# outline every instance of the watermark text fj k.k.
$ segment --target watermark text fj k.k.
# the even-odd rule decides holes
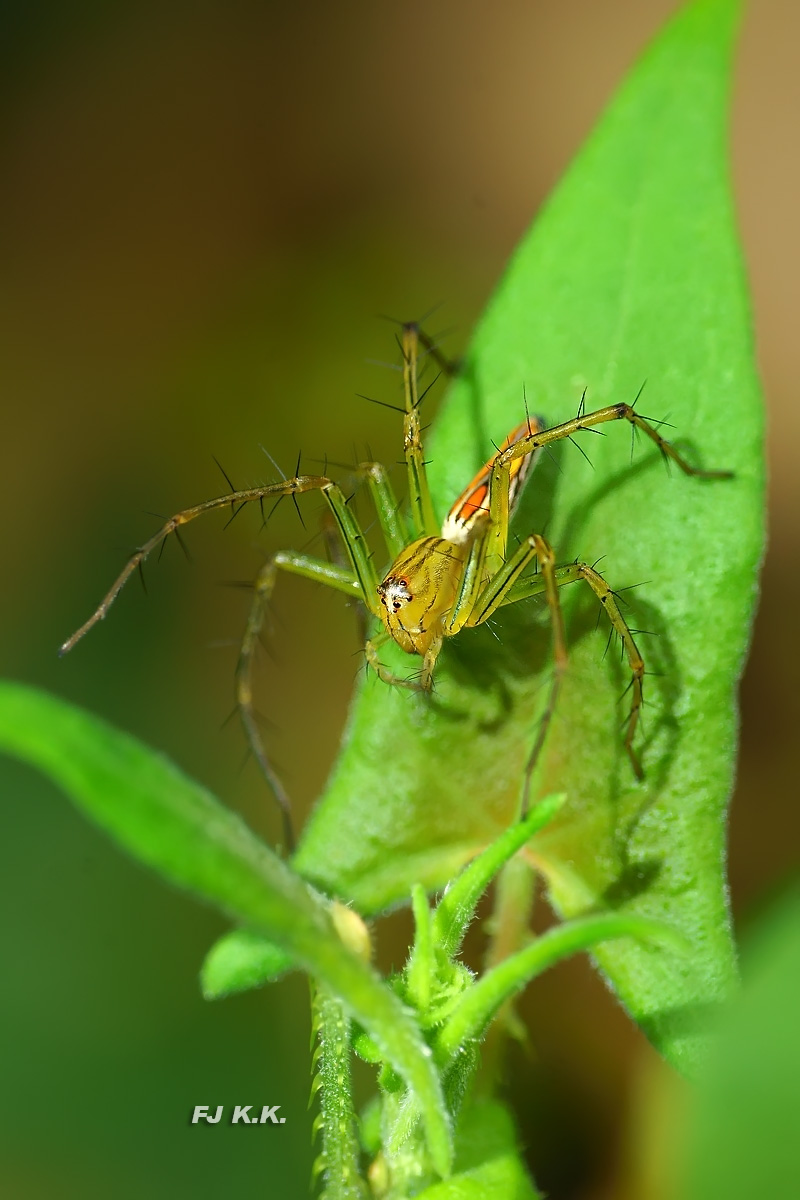
[[[229,1120],[229,1124],[285,1124],[285,1118],[277,1115],[280,1105],[267,1106],[249,1105],[234,1105]],[[201,1122],[216,1124],[221,1121],[225,1106],[221,1105],[215,1107],[202,1105],[194,1107],[191,1119],[192,1125]]]

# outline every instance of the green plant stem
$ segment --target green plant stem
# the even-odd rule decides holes
[[[494,908],[486,927],[491,936],[485,959],[485,970],[487,974],[520,951],[531,934],[530,925],[534,902],[536,874],[522,854],[518,854],[505,865],[497,880]],[[509,998],[500,1007],[497,1019],[490,1027],[483,1045],[479,1078],[481,1090],[491,1095],[501,1068],[504,1049],[509,1034],[522,1036],[524,1027],[514,1013],[513,999]]]
[[[462,995],[447,1021],[442,1027],[434,1045],[435,1060],[447,1093],[449,1073],[455,1069],[472,1044],[478,1041],[502,1004],[550,966],[574,953],[589,949],[606,940],[627,937],[654,943],[685,955],[689,948],[684,939],[658,921],[619,914],[602,914],[572,921],[549,930],[528,947],[502,962]],[[402,1103],[388,1139],[389,1148],[401,1146],[412,1133],[420,1114],[418,1100],[409,1093]]]
[[[317,1063],[320,1101],[320,1116],[315,1124],[322,1132],[322,1151],[319,1162],[324,1182],[321,1200],[367,1200],[368,1190],[359,1169],[359,1146],[355,1124],[356,1119],[352,1104],[350,1024],[341,1002],[325,987],[318,987],[313,1001],[314,1019],[318,1041]]]

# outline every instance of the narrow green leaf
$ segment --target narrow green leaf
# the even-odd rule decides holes
[[[33,689],[6,682],[0,683],[0,748],[43,770],[68,793],[77,806],[134,856],[177,885],[191,889],[239,921],[261,931],[300,966],[327,985],[370,1034],[422,1104],[432,1160],[441,1175],[447,1174],[451,1158],[450,1130],[439,1083],[431,1057],[408,1011],[365,962],[345,947],[337,933],[328,906],[235,815],[163,757],[92,716]]]
[[[432,915],[425,890],[419,884],[412,887],[412,909],[415,925],[414,944],[405,970],[406,996],[416,1010],[424,1012],[428,1007],[430,1002],[431,984],[434,977],[435,962],[432,935]]]
[[[643,918],[612,914],[602,914],[571,921],[551,929],[520,951],[504,960],[484,975],[462,995],[441,1030],[436,1041],[437,1062],[444,1071],[467,1042],[482,1037],[492,1018],[502,1005],[552,965],[577,952],[593,949],[604,941],[626,938],[649,942],[685,957],[689,948],[680,937],[659,923]]]
[[[446,890],[435,911],[433,918],[433,937],[435,945],[449,958],[458,952],[467,929],[473,918],[479,901],[494,877],[508,860],[536,833],[552,820],[564,803],[565,795],[550,796],[539,802],[524,819],[511,825],[481,854],[468,865]]]
[[[533,793],[567,792],[570,804],[532,844],[558,910],[569,916],[600,907],[658,919],[686,934],[695,951],[683,966],[629,943],[603,947],[596,955],[621,998],[657,1045],[683,1070],[692,1071],[703,1048],[705,1017],[729,991],[736,976],[724,880],[724,813],[733,773],[737,720],[735,690],[748,643],[763,536],[763,417],[753,359],[750,322],[728,179],[727,118],[731,52],[739,5],[725,0],[697,0],[677,15],[635,68],[512,260],[444,405],[428,450],[435,503],[442,514],[505,433],[521,420],[523,384],[531,407],[554,423],[573,415],[585,387],[590,408],[633,399],[646,378],[642,412],[671,422],[695,462],[736,471],[734,481],[704,481],[667,473],[649,445],[630,448],[628,427],[608,424],[605,437],[582,438],[594,469],[566,442],[532,475],[515,522],[516,534],[545,529],[560,561],[599,559],[611,587],[628,588],[630,624],[659,636],[638,636],[650,670],[640,745],[647,780],[635,781],[619,733],[627,671],[614,654],[604,657],[607,627],[595,631],[597,603],[578,583],[563,590],[571,662]],[[436,889],[510,823],[541,706],[552,646],[545,607],[536,599],[502,610],[492,630],[464,631],[444,648],[434,697],[418,696],[367,678],[352,710],[346,744],[295,860],[304,875],[369,912],[402,902],[414,881]],[[415,666],[401,651],[380,652],[392,670],[409,673]]]
[[[206,955],[201,971],[201,986],[204,997],[210,1000],[258,987],[277,979],[296,965],[291,955],[282,948],[255,931],[244,929],[234,929],[219,938]]]

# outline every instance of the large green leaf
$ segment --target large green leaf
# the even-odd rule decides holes
[[[797,999],[800,988],[800,888],[797,882],[759,917],[743,945],[743,989],[722,1018],[704,1076],[690,1098],[684,1123],[689,1153],[676,1146],[671,1158],[683,1166],[681,1186],[675,1188],[675,1200],[750,1200],[752,1196],[791,1197],[800,1196],[800,1160],[797,1153],[797,1115],[800,1110],[800,1041],[797,1028]]]
[[[737,721],[735,691],[749,637],[763,533],[763,420],[752,350],[749,314],[728,180],[726,111],[737,5],[726,0],[701,0],[681,12],[639,62],[512,260],[438,417],[430,446],[432,488],[441,513],[492,448],[521,418],[523,384],[531,407],[554,423],[573,415],[585,386],[589,408],[632,399],[647,377],[642,412],[671,421],[695,462],[736,471],[733,481],[701,481],[666,471],[648,442],[630,454],[628,425],[605,425],[606,437],[582,436],[594,469],[566,442],[534,473],[518,512],[515,531],[545,530],[561,561],[604,558],[602,568],[612,586],[645,585],[627,594],[631,624],[659,635],[640,639],[650,670],[641,747],[647,780],[636,783],[618,731],[627,672],[614,654],[604,659],[607,627],[595,631],[597,603],[577,584],[563,592],[571,653],[569,675],[535,783],[535,793],[566,792],[570,799],[560,818],[532,844],[557,909],[568,916],[602,906],[659,919],[681,931],[696,950],[689,961],[629,944],[601,948],[596,955],[623,1001],[657,1045],[686,1071],[702,1049],[704,1016],[730,988],[735,972],[724,879],[724,813],[733,773]],[[493,628],[461,633],[443,652],[432,699],[366,680],[353,707],[344,749],[299,848],[296,864],[308,877],[370,912],[404,901],[414,880],[438,887],[512,818],[541,700],[550,644],[545,612],[537,598],[503,611]],[[395,670],[414,669],[405,654],[385,652]]]
[[[87,713],[33,689],[6,682],[0,683],[0,748],[43,770],[69,794],[78,807],[134,856],[177,885],[189,888],[237,919],[268,936],[295,963],[326,984],[378,1043],[384,1054],[421,1100],[432,1159],[442,1175],[447,1173],[451,1157],[450,1130],[439,1083],[431,1057],[410,1014],[365,961],[343,945],[326,904],[234,814],[162,756]]]

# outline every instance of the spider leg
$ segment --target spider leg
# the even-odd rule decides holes
[[[365,648],[367,663],[384,683],[419,692],[431,691],[432,674],[443,643],[443,637],[440,636],[434,640],[423,658],[423,663],[418,679],[397,676],[381,662],[378,656],[378,647],[389,640],[389,634],[384,631],[366,641]]]
[[[462,570],[454,603],[445,621],[444,632],[446,637],[453,636],[466,625],[472,624],[471,618],[486,576],[487,558],[492,540],[492,534],[490,522],[486,514],[479,514],[474,526],[475,535],[472,541]]]
[[[358,488],[366,481],[377,513],[379,525],[391,559],[395,559],[412,540],[407,529],[402,503],[398,501],[386,469],[381,463],[370,460],[358,463],[355,467],[340,463],[334,465],[345,466],[351,472]],[[350,496],[347,503],[353,500]]]
[[[439,532],[428,483],[422,442],[419,409],[422,398],[419,394],[418,381],[418,354],[421,335],[416,323],[411,322],[403,326],[400,342],[403,361],[403,378],[405,402],[404,425],[404,454],[407,467],[409,500],[415,536],[436,536]]]
[[[359,582],[351,570],[297,553],[281,551],[271,556],[259,571],[254,583],[254,595],[240,649],[235,676],[235,693],[236,703],[249,746],[281,810],[285,845],[289,853],[293,852],[295,843],[288,796],[268,757],[257,721],[253,700],[253,669],[258,642],[270,598],[280,569],[329,585],[351,597],[363,598]]]
[[[329,563],[346,570],[349,565],[349,558],[338,535],[338,529],[329,510],[323,510],[321,514],[321,526],[322,538]],[[359,589],[347,603],[348,608],[352,609],[355,619],[359,645],[363,647],[368,635],[368,612],[365,606]]]
[[[554,553],[548,541],[539,534],[533,533],[526,538],[511,557],[476,596],[472,613],[466,624],[473,627],[486,622],[502,604],[508,602],[506,598],[525,569],[534,559],[538,562],[539,572],[536,578],[540,590],[545,593],[550,614],[554,645],[554,668],[547,700],[535,740],[526,764],[521,816],[527,812],[529,780],[544,743],[557,702],[568,660],[564,620],[559,594],[559,582]]]
[[[95,611],[83,625],[64,642],[58,654],[64,655],[96,624],[105,617],[111,605],[128,579],[141,565],[150,553],[164,542],[171,533],[178,535],[180,527],[210,511],[253,502],[261,502],[264,498],[290,496],[315,490],[321,491],[329,506],[342,537],[364,600],[373,615],[379,616],[379,604],[376,594],[377,580],[364,536],[339,486],[325,476],[297,476],[287,480],[223,495],[177,512],[149,539],[133,553]]]
[[[549,429],[533,429],[497,453],[490,465],[488,525],[478,536],[487,540],[487,548],[481,551],[488,581],[481,591],[476,578],[467,589],[475,601],[465,621],[461,610],[451,621],[447,634],[464,624],[471,626],[485,622],[497,607],[544,591],[552,620],[555,651],[555,672],[541,727],[528,762],[523,800],[525,810],[530,776],[551,720],[567,661],[563,617],[557,589],[580,578],[591,587],[607,614],[613,630],[619,635],[631,670],[631,706],[626,723],[625,748],[637,779],[643,778],[643,770],[633,745],[643,703],[642,692],[645,665],[630,629],[609,586],[594,568],[582,562],[556,569],[551,548],[543,538],[532,534],[509,559],[505,557],[511,511],[510,484],[512,463],[559,440],[610,421],[625,419],[653,441],[667,462],[672,461],[687,475],[710,479],[732,478],[730,471],[708,470],[691,465],[660,433],[653,422],[637,414],[633,405],[617,404],[585,414],[582,403],[576,418]],[[520,584],[520,575],[533,558],[539,559],[540,574]]]
[[[659,433],[655,423],[636,412],[633,405],[619,403],[586,414],[582,407],[575,418],[548,429],[534,429],[497,454],[491,464],[489,509],[490,517],[491,542],[487,560],[492,574],[500,569],[505,558],[510,516],[510,466],[512,462],[540,450],[561,439],[570,439],[574,434],[587,430],[598,432],[594,427],[608,422],[623,419],[629,421],[633,431],[640,430],[655,443],[666,462],[672,461],[687,475],[708,479],[732,478],[732,472],[723,470],[706,470],[692,465]]]
[[[406,526],[405,518],[390,482],[387,471],[380,463],[373,462],[359,464],[359,472],[365,475],[371,493],[390,558],[394,560],[411,541]]]
[[[631,705],[626,722],[624,745],[636,777],[641,780],[644,776],[642,767],[633,745],[643,703],[643,680],[645,672],[645,664],[634,638],[633,633],[621,611],[615,594],[597,570],[588,564],[579,561],[568,565],[555,568],[554,578],[557,588],[581,580],[587,584],[597,597],[610,622],[612,629],[621,639],[631,672]],[[548,590],[543,573],[510,586],[499,601],[501,605],[510,604]]]
[[[420,690],[419,686],[416,681],[398,676],[391,671],[379,660],[378,648],[389,640],[389,634],[382,630],[373,638],[367,640],[365,644],[365,653],[367,664],[383,682],[393,686],[403,687],[412,690]]]
[[[515,459],[563,438],[568,438],[577,433],[611,421],[624,419],[630,422],[632,427],[641,431],[655,443],[664,458],[673,462],[687,475],[708,479],[733,478],[733,472],[725,470],[708,470],[691,465],[658,431],[655,423],[636,412],[634,406],[626,403],[619,403],[588,413],[579,412],[575,418],[546,430],[533,432],[530,436],[519,439],[495,459],[495,468],[501,469]]]
[[[442,372],[451,377],[457,374],[460,365],[458,361],[447,358],[440,349],[437,341],[453,330],[445,330],[432,337],[418,327],[418,337],[426,352],[437,364]],[[425,321],[433,314],[429,312],[420,321]]]
[[[432,686],[432,677],[435,666],[437,660],[443,644],[443,635],[441,635],[433,641],[424,656],[420,682],[421,689],[425,691],[430,691]]]

